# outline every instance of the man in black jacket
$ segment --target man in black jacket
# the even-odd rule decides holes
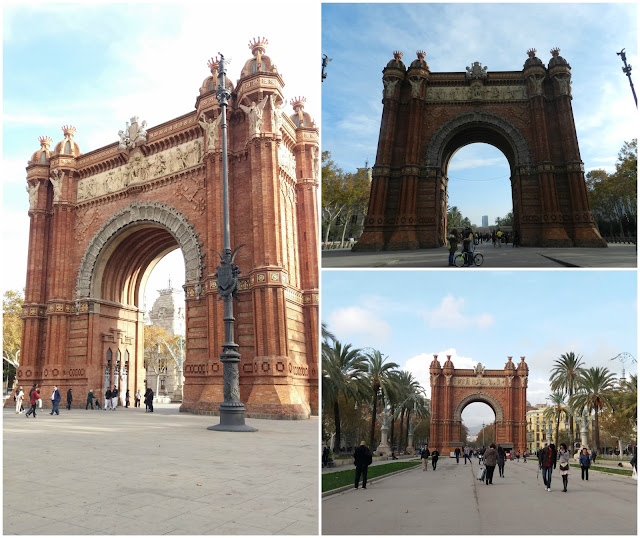
[[[364,441],[362,441],[360,445],[355,450],[353,455],[356,468],[355,475],[355,489],[358,489],[359,485],[360,477],[362,474],[362,489],[366,489],[367,475],[368,466],[372,463],[372,454]]]
[[[551,485],[552,471],[556,466],[557,454],[554,443],[547,445],[540,451],[538,453],[539,466],[542,471],[545,490],[551,492]]]

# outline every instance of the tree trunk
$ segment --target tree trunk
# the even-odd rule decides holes
[[[346,229],[349,223],[348,214],[346,219],[345,217],[345,223],[343,227],[341,239],[341,248],[344,244],[344,237],[346,233]]]
[[[340,422],[339,407],[337,399],[334,403],[334,420],[335,424],[336,440],[334,440],[334,446],[337,442],[337,448],[335,445],[333,448],[334,452],[336,455],[340,453],[340,441],[341,431]]]
[[[328,241],[329,234],[331,225],[335,219],[335,217],[328,221],[325,237],[325,243],[329,242]]]
[[[377,410],[377,391],[378,387],[374,387],[373,404],[372,416],[370,430],[370,434],[369,447],[372,452],[374,451],[374,446],[373,448],[374,443],[375,425]]]
[[[559,428],[560,414],[557,415],[556,432],[555,439],[556,449],[558,445]]]
[[[398,453],[400,453],[402,449],[402,445],[404,438],[404,420],[405,410],[403,407],[400,417],[400,428],[401,426],[400,434],[398,442]]]

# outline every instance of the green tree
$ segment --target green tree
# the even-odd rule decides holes
[[[622,382],[618,388],[612,391],[610,399],[612,407],[602,412],[600,422],[602,429],[608,433],[614,438],[622,442],[626,442],[637,438],[637,375],[631,375],[629,380]]]
[[[340,404],[340,398],[359,400],[363,388],[362,381],[366,365],[360,349],[352,349],[351,344],[344,345],[335,339],[332,343],[327,342],[323,343],[322,354],[322,393],[323,409],[333,409],[336,436],[334,449],[339,450],[341,437]]]
[[[325,230],[325,237],[324,241],[328,242],[331,227],[338,217],[344,213],[347,206],[347,202],[344,196],[344,187],[345,175],[342,169],[338,168],[334,161],[331,158],[331,154],[327,151],[322,151],[322,223]]]
[[[382,397],[388,400],[390,395],[394,392],[398,390],[396,377],[393,372],[399,366],[393,362],[386,362],[388,357],[384,357],[378,350],[373,350],[364,355],[366,363],[366,380],[368,387],[368,395],[372,404],[372,413],[371,417],[369,445],[373,451],[376,418],[378,403],[378,394],[381,390]]]
[[[3,378],[7,383],[7,388],[11,387],[16,375],[16,370],[19,363],[19,356],[21,348],[22,328],[23,324],[21,316],[23,301],[23,292],[16,290],[5,290],[3,298]]]
[[[360,169],[357,173],[344,173],[343,188],[341,198],[344,204],[344,209],[343,211],[344,219],[341,238],[341,245],[343,245],[347,228],[351,217],[355,215],[359,216],[365,214],[369,198],[371,185],[369,179],[366,169]]]
[[[458,206],[448,207],[447,214],[447,228],[450,230],[454,228],[463,227],[463,217],[460,211],[457,207]]]
[[[555,392],[560,392],[568,397],[570,401],[576,389],[579,377],[583,367],[582,357],[573,352],[569,352],[562,355],[555,361],[551,372],[550,381],[551,390]],[[574,420],[572,415],[570,419],[570,435],[571,443],[574,443]]]
[[[175,364],[179,379],[179,383],[181,383],[182,371],[182,348],[184,345],[184,339],[179,335],[171,335],[162,327],[151,325],[144,326],[144,354],[145,368],[149,369],[155,374],[156,380],[155,394],[157,395],[159,390],[160,377],[167,374],[173,364]]]
[[[513,212],[511,211],[504,216],[506,217],[499,218],[501,217],[496,217],[495,222],[496,225],[501,226],[513,226]]]
[[[577,391],[569,401],[569,406],[577,413],[581,413],[584,408],[588,413],[595,412],[594,419],[594,430],[596,446],[600,450],[599,414],[605,409],[612,409],[611,395],[615,385],[615,375],[609,371],[607,367],[592,367],[587,370],[582,371],[578,380],[577,387]]]
[[[545,409],[543,413],[543,418],[546,420],[552,420],[555,424],[555,435],[552,439],[557,446],[559,435],[559,425],[561,420],[570,418],[571,414],[567,405],[564,401],[564,397],[562,392],[555,392],[550,395],[550,406]]]

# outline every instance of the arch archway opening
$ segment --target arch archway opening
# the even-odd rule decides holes
[[[496,412],[487,402],[481,401],[475,401],[466,405],[461,413],[462,431],[466,433],[467,437],[463,442],[473,447],[477,447],[488,446],[491,442],[495,442],[495,432]]]
[[[513,211],[514,205],[512,183],[514,162],[511,148],[498,135],[493,142],[477,142],[475,138],[468,134],[455,138],[447,145],[443,166],[445,197],[447,209],[447,231],[470,225],[479,233],[489,233],[496,225],[496,219],[501,219],[501,228],[508,231],[513,229]]]

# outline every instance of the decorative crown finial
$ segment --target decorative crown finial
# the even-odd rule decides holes
[[[207,65],[209,68],[213,76],[217,72],[219,67],[219,63],[216,56],[216,58],[212,57],[209,61],[208,59]]]
[[[556,47],[555,48],[551,49],[550,53],[551,51],[552,56],[556,57],[558,56],[560,52],[560,48]]]
[[[53,139],[47,136],[40,136],[39,139],[41,146],[42,149],[48,149],[51,144],[53,141]]]
[[[297,111],[299,108],[302,109],[304,108],[304,103],[306,103],[306,98],[301,96],[292,99],[291,104],[294,110]]]
[[[394,51],[393,54],[394,58],[396,61],[400,61],[402,59],[403,55],[403,53],[399,51]]]
[[[76,128],[72,126],[66,125],[65,125],[61,127],[65,138],[73,138],[76,132]]]
[[[537,50],[534,48],[530,48],[532,49],[528,49],[527,52],[528,56],[531,58],[535,57]]]
[[[420,61],[424,61],[424,59],[426,56],[426,52],[421,50],[416,51],[417,57]]]
[[[268,45],[268,39],[264,37],[258,37],[249,42],[249,47],[251,50],[253,55],[257,57],[258,53],[264,54],[266,50],[266,45]]]

